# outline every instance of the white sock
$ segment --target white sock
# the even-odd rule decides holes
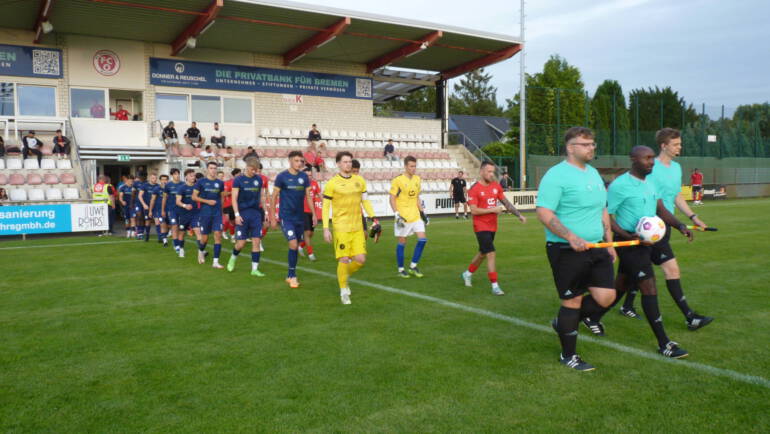
[[[258,270],[258,268],[259,262],[252,262],[252,271],[254,271]]]
[[[472,276],[472,272],[471,274],[468,270],[466,270],[463,272],[463,276],[466,278],[470,278]]]
[[[417,267],[418,264],[413,262],[410,263],[410,268],[414,268]]]
[[[404,267],[398,267],[398,271],[400,272],[404,271]]]
[[[219,260],[220,259],[217,258],[213,259],[213,265],[219,265]]]
[[[178,251],[179,254],[182,255],[184,254],[184,249],[182,248],[181,247]]]
[[[494,282],[493,284],[492,282],[492,288],[497,289],[499,289],[499,285],[498,282]]]

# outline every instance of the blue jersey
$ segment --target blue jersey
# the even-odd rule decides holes
[[[162,207],[162,201],[164,188],[159,184],[154,184],[151,193],[151,202],[153,196],[155,200],[153,208],[153,214],[159,217],[161,215]]]
[[[279,198],[280,202],[279,217],[282,221],[300,222],[304,222],[304,203],[306,200],[306,189],[310,187],[310,181],[308,175],[302,171],[293,175],[287,170],[278,174],[274,181],[274,186],[280,189]]]
[[[193,201],[192,197],[195,186],[184,183],[176,190],[176,195],[181,197],[181,203],[186,204],[192,205],[192,210],[188,210],[184,208],[177,206],[176,210],[177,214],[182,215],[196,215],[198,211],[197,203]]]
[[[222,208],[221,195],[224,190],[224,182],[217,179],[212,180],[207,178],[202,178],[195,184],[194,188],[198,193],[199,198],[209,200],[215,200],[217,204],[213,205],[202,203],[200,205],[200,216],[213,216],[222,214]]]
[[[124,184],[119,187],[118,191],[123,194],[123,199],[128,207],[133,207],[134,203],[134,196],[136,192],[135,186],[131,186]]]
[[[261,192],[263,188],[263,181],[261,175],[256,175],[253,177],[249,177],[245,175],[240,175],[234,179],[232,188],[238,188],[238,207],[240,212],[247,209],[252,209],[257,210],[260,208],[261,196]]]
[[[142,198],[145,204],[149,207],[151,204],[152,197],[154,189],[160,185],[156,184],[152,184],[148,182],[144,182],[142,186]],[[141,201],[140,204],[141,206]]]
[[[169,181],[164,188],[163,193],[167,195],[166,208],[167,211],[175,209],[176,205],[176,193],[179,188],[184,185],[184,182],[176,183],[172,181]]]

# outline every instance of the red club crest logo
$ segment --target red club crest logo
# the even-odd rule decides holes
[[[105,76],[112,76],[119,72],[120,66],[120,60],[117,54],[109,50],[101,50],[96,52],[93,58],[93,66],[98,73]]]

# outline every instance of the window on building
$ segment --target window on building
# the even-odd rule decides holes
[[[0,116],[15,116],[15,94],[14,83],[10,83],[0,82]]]
[[[19,115],[24,116],[56,116],[56,92],[54,87],[48,86],[23,85],[19,84],[16,89],[18,95]]]
[[[239,98],[224,98],[223,101],[224,122],[229,123],[252,123],[252,115],[251,100]]]
[[[156,94],[156,119],[163,121],[189,121],[188,112],[188,95],[166,94]]]
[[[109,97],[110,119],[116,120],[127,121],[135,120],[139,121],[143,119],[143,93],[140,91],[109,89]]]
[[[221,102],[219,97],[215,96],[210,96],[192,95],[192,120],[198,122],[210,123],[217,122],[221,122]]]
[[[93,89],[71,88],[71,116],[77,118],[107,119],[107,112],[105,108],[106,97],[104,89]]]

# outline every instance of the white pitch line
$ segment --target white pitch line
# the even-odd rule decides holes
[[[128,243],[133,240],[126,240],[124,241],[107,241],[99,242],[77,243],[48,244],[44,245],[17,246],[13,247],[0,247],[0,250],[14,250],[36,248],[68,247],[73,246],[85,246],[94,245],[111,244]]]
[[[643,358],[682,367],[686,367],[716,376],[725,377],[738,381],[763,387],[770,388],[770,380],[763,377],[746,374],[727,369],[715,367],[701,363],[672,359],[604,339],[600,339],[589,336],[582,336],[581,340],[600,345]],[[431,296],[353,278],[349,278],[350,282],[387,292],[431,302],[447,307],[510,323],[522,327],[547,333],[554,333],[550,327],[534,323],[512,316],[505,315],[483,309],[457,303]],[[107,244],[130,243],[131,239],[127,241],[114,241],[25,246],[0,248],[0,250],[53,247],[62,247]],[[298,265],[298,269],[309,273],[331,278],[336,280],[336,274],[326,272]],[[278,265],[287,266],[286,262],[263,258],[262,261]],[[213,248],[209,244],[207,248]]]
[[[686,367],[716,376],[726,377],[731,379],[750,384],[770,388],[770,380],[763,377],[746,374],[727,369],[710,366],[702,363],[673,359],[610,341],[589,336],[581,336],[581,340],[601,345],[615,350],[647,359],[670,364],[676,366]],[[555,333],[551,327],[534,323],[514,317],[454,302],[431,296],[353,278],[349,278],[350,282],[387,292],[406,296],[438,304],[447,307],[510,323],[518,326],[551,334]],[[336,279],[336,274],[325,272],[302,266],[297,266],[299,270],[313,274]],[[288,265],[284,262],[263,258],[262,261],[278,265]]]

